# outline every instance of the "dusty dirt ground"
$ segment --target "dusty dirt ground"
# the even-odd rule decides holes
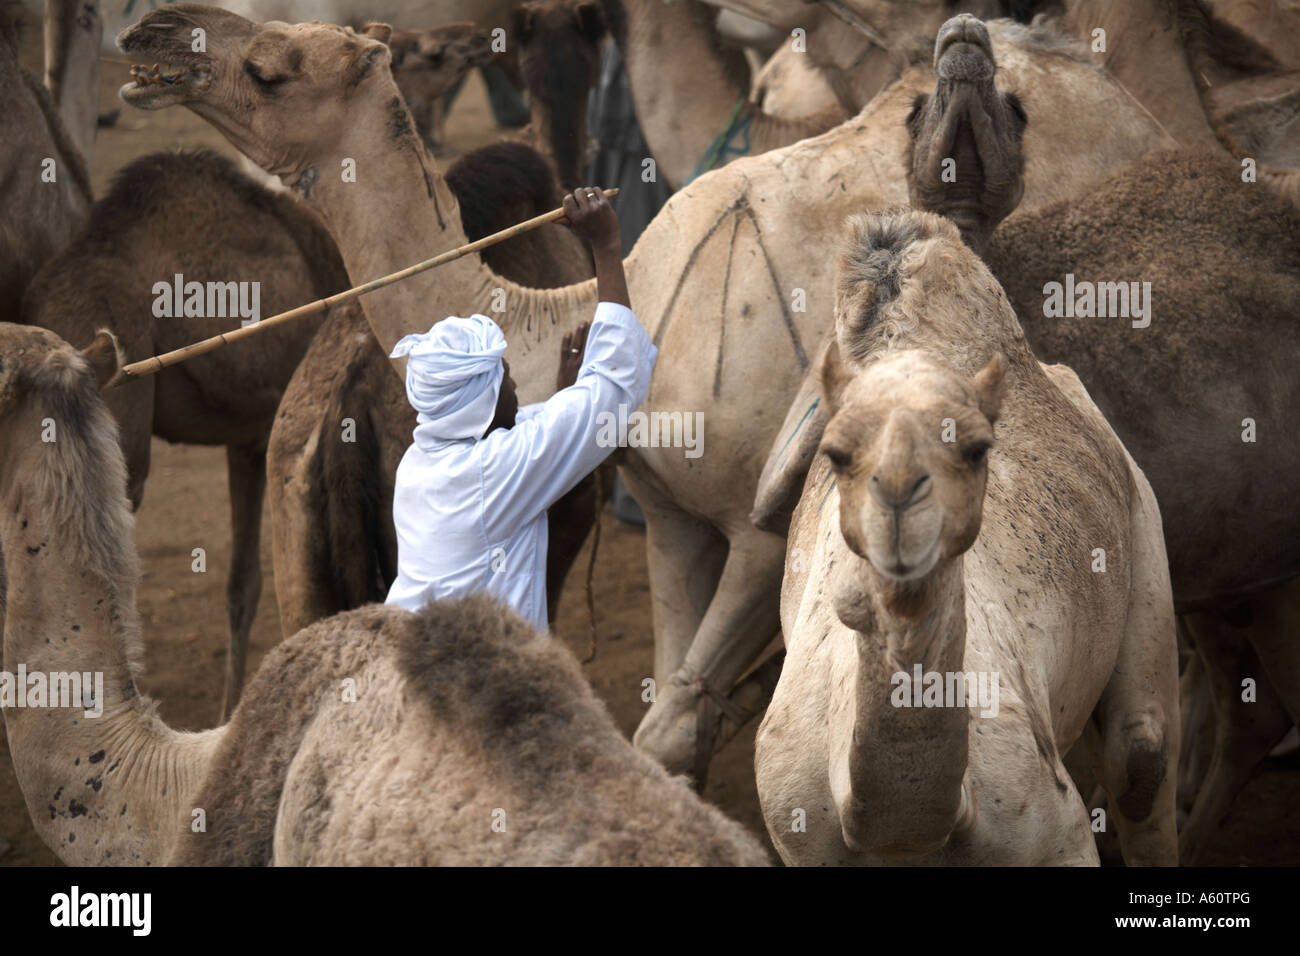
[[[138,597],[148,662],[141,689],[160,702],[160,715],[176,729],[196,730],[214,725],[218,717],[227,633],[224,591],[230,544],[224,451],[219,448],[169,445],[155,438],[152,470],[135,531],[143,575]],[[630,737],[647,706],[641,699],[641,681],[652,672],[652,634],[643,531],[621,524],[606,512],[594,580],[598,635],[598,656],[584,668],[597,693],[606,701],[621,730]],[[1213,848],[1211,862],[1223,865],[1282,865],[1300,862],[1300,768],[1258,774],[1239,799]],[[106,61],[103,72],[101,109],[122,109],[117,127],[100,131],[92,176],[97,197],[104,194],[113,173],[135,158],[160,149],[205,146],[236,156],[219,134],[187,111],[136,112],[120,104],[115,91],[127,78],[127,65]],[[705,796],[766,840],[753,777],[754,720],[714,761]],[[53,865],[59,862],[34,833],[14,776],[6,741],[0,736],[0,865]],[[496,140],[480,78],[470,77],[446,129],[453,155]],[[255,671],[267,651],[280,639],[269,544],[270,515],[264,512],[262,558],[265,588],[251,639],[249,672]],[[580,656],[586,656],[589,634],[584,584],[587,556],[583,552],[561,600],[557,636]],[[41,72],[39,25],[27,31],[23,64],[36,75]],[[191,548],[207,549],[207,573],[191,572]]]

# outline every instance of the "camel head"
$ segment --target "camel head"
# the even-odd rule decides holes
[[[585,94],[597,81],[600,68],[600,44],[606,33],[606,20],[600,5],[593,0],[530,0],[513,9],[511,34],[519,48],[520,65],[529,90],[564,89],[574,85]]]
[[[107,330],[100,330],[90,345],[84,350],[76,350],[53,332],[34,326],[0,323],[0,423],[7,422],[23,408],[25,399],[34,394],[54,391],[77,393],[89,390],[96,391],[115,378],[124,363],[115,336]]]
[[[923,579],[940,561],[957,557],[972,545],[979,533],[987,472],[987,459],[1002,393],[1004,362],[998,353],[973,378],[960,375],[923,350],[907,350],[890,354],[854,375],[838,362],[838,348],[831,348],[822,367],[823,388],[832,411],[820,447],[836,475],[840,498],[840,529],[847,546],[885,578],[904,581]]]
[[[360,31],[316,21],[292,25],[274,21],[258,24],[230,12],[197,4],[177,3],[152,11],[117,37],[120,50],[156,68],[135,67],[136,80],[123,86],[118,93],[127,104],[151,110],[182,104],[216,127],[234,146],[267,171],[293,180],[324,156],[334,157],[352,137],[370,132],[355,130],[359,115],[388,115],[397,93],[390,71],[389,26],[370,23]],[[411,125],[404,109],[391,120],[392,136],[405,135]]]
[[[911,205],[948,217],[957,224],[967,245],[981,254],[994,228],[1019,205],[1024,189],[1024,159],[1021,140],[1028,120],[1019,99],[1013,93],[1000,93],[995,84],[996,65],[988,31],[982,22],[967,13],[948,20],[939,30],[934,47],[935,93],[917,97],[907,121],[910,143],[908,182]]]
[[[471,22],[461,22],[419,32],[393,31],[388,41],[392,59],[392,72],[415,122],[428,143],[435,125],[441,99],[473,68],[487,64],[494,58],[489,32],[478,28]]]

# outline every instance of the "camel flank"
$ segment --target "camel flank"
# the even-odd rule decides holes
[[[853,220],[840,268],[835,340],[822,363],[821,384],[830,420],[791,526],[781,609],[788,659],[756,740],[756,774],[768,830],[786,862],[809,864],[1096,864],[1090,817],[1060,758],[1087,730],[1107,789],[1127,863],[1176,864],[1174,805],[1177,745],[1177,647],[1159,514],[1153,492],[1070,369],[1037,363],[999,286],[948,222],[930,214],[901,210]],[[995,714],[963,702],[925,699],[926,707],[901,706],[896,687],[918,669],[924,673],[985,675],[1000,686]],[[807,808],[806,831],[789,825],[799,807]],[[1107,552],[1106,574],[1095,573],[1095,548]]]
[[[676,449],[628,448],[620,465],[629,488],[647,512],[647,545],[655,612],[657,696],[637,739],[674,769],[693,767],[698,734],[705,685],[728,690],[777,631],[777,591],[785,549],[782,537],[754,529],[748,515],[765,451],[808,365],[809,353],[830,323],[829,272],[819,241],[851,209],[872,209],[902,199],[908,144],[903,122],[916,95],[935,85],[929,66],[917,64],[855,119],[820,137],[728,165],[677,194],[648,227],[627,261],[633,303],[663,355],[644,411],[709,411],[707,448],[727,469],[701,468]],[[210,8],[179,4],[152,12],[119,39],[125,52],[172,65],[199,65],[199,71],[171,88],[125,86],[124,100],[147,109],[183,104],[216,126],[235,146],[275,174],[283,174],[324,218],[352,275],[377,275],[463,241],[451,194],[414,133],[386,67],[388,50],[377,40],[326,24],[258,25]],[[1028,28],[999,22],[990,28],[1006,86],[1019,95],[1028,113],[1025,207],[1095,185],[1115,165],[1169,141],[1131,99],[1089,64]],[[384,348],[433,316],[475,310],[494,316],[506,335],[523,402],[543,398],[555,378],[558,338],[595,308],[594,282],[551,290],[522,288],[467,258],[364,298],[367,319]],[[321,170],[335,170],[342,156],[354,156],[369,181],[406,201],[375,203],[364,183],[342,184]],[[265,76],[280,76],[291,52],[302,68],[272,96],[260,93],[241,65],[249,58]],[[226,111],[229,95],[258,98],[252,121]],[[198,24],[208,29],[208,54],[193,54],[184,38]],[[807,314],[790,312],[795,288],[806,292]],[[499,289],[505,291],[505,313],[491,311]]]
[[[99,387],[118,373],[120,358],[111,335],[103,333],[81,353],[47,330],[0,323],[0,502],[0,543],[9,561],[3,657],[35,671],[87,670],[104,673],[103,717],[86,720],[80,709],[7,709],[5,723],[16,774],[37,832],[67,864],[683,864],[762,865],[767,857],[756,840],[626,741],[566,650],[485,596],[431,605],[418,614],[376,605],[325,620],[276,647],[249,685],[228,726],[192,735],[169,730],[134,684],[143,662],[135,595],[138,577],[124,461]],[[57,441],[39,440],[45,418],[56,421]],[[203,810],[207,832],[193,832],[196,809]]]

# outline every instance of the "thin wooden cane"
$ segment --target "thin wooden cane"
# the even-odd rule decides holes
[[[256,334],[268,328],[308,316],[324,313],[332,307],[511,238],[563,217],[565,210],[561,207],[396,272],[260,321],[252,325],[232,330],[160,355],[138,361],[124,366],[117,384],[154,373],[171,366]],[[607,189],[602,192],[608,199],[618,195],[619,189]]]

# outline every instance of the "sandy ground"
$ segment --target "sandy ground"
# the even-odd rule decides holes
[[[227,632],[224,591],[230,541],[224,453],[221,448],[169,445],[155,438],[152,470],[135,531],[143,572],[139,601],[148,662],[141,689],[160,702],[160,714],[173,728],[193,730],[214,726],[218,716]],[[629,738],[648,705],[641,701],[641,681],[652,672],[652,633],[643,533],[605,515],[594,581],[599,653],[584,669],[598,694],[606,701],[621,729]],[[1297,863],[1300,859],[1300,768],[1258,774],[1240,798],[1214,846],[1211,861],[1222,865]],[[115,91],[126,80],[127,65],[105,62],[101,108],[123,110],[117,126],[99,134],[93,171],[96,194],[102,196],[115,171],[137,157],[164,148],[209,146],[232,156],[237,155],[213,129],[186,111],[139,112],[120,105]],[[715,759],[705,796],[766,839],[753,780],[753,723]],[[59,862],[34,833],[14,776],[6,741],[0,737],[0,865],[50,865]],[[481,80],[472,75],[449,121],[447,134],[454,153],[496,140]],[[270,516],[264,513],[262,559],[265,590],[251,639],[249,669],[255,672],[267,650],[280,640],[269,544]],[[582,657],[588,648],[584,553],[562,598],[557,627],[558,638]],[[26,36],[24,63],[40,75],[39,28]],[[207,549],[207,573],[191,572],[191,548]]]

